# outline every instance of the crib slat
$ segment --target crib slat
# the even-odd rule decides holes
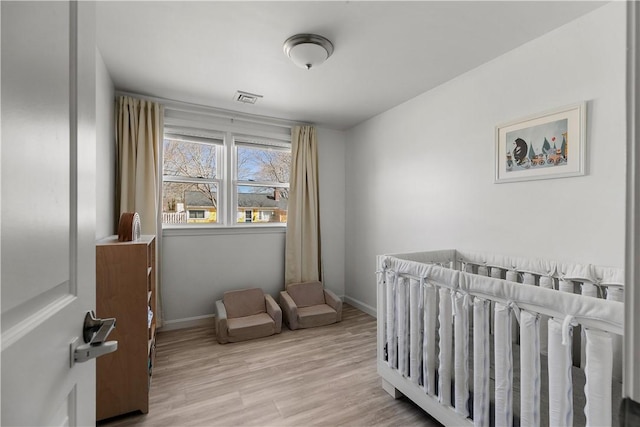
[[[454,400],[456,412],[466,418],[469,416],[468,406],[469,390],[469,371],[468,367],[469,341],[469,327],[467,306],[466,302],[470,297],[457,292],[454,296],[455,309],[454,314],[454,356],[455,398]]]
[[[397,343],[396,324],[395,320],[396,316],[396,294],[395,290],[396,284],[396,276],[391,272],[387,272],[386,303],[387,312],[386,321],[386,336],[388,359],[387,363],[390,367],[395,369],[397,366],[397,351],[396,353]]]
[[[541,276],[539,282],[540,287],[550,289],[554,289],[554,281],[553,277],[547,276]]]
[[[612,394],[612,372],[613,366],[612,337],[609,333],[597,330],[585,329],[586,343],[586,363],[585,370],[586,380],[585,389],[586,403],[585,407],[586,423],[587,426],[601,426],[610,425],[612,421],[611,414],[612,416],[611,398]]]
[[[495,303],[494,329],[495,365],[495,423],[496,427],[511,427],[513,423],[512,401],[513,371],[512,348],[512,318],[510,309],[502,303]]]
[[[418,386],[420,378],[420,366],[422,362],[422,348],[421,325],[421,308],[422,304],[420,300],[420,284],[416,279],[410,279],[410,317],[409,334],[410,338],[409,357],[409,374],[410,380]]]
[[[479,298],[474,298],[473,320],[474,326],[473,332],[474,350],[474,402],[473,419],[475,427],[485,427],[489,426],[490,414],[490,332],[489,324],[490,316],[490,305],[489,301]]]
[[[608,287],[607,290],[606,295],[606,299],[615,301],[624,302],[624,292],[622,288],[610,287]]]
[[[451,406],[451,373],[452,351],[452,304],[449,290],[445,288],[440,288],[439,293],[440,300],[439,304],[439,367],[438,372],[439,376],[438,387],[438,394],[439,402],[448,406]]]
[[[581,294],[584,296],[588,296],[596,298],[598,297],[598,289],[594,284],[586,282],[584,282],[581,287]]]
[[[509,281],[516,282],[517,284],[519,274],[516,270],[505,270],[505,279]],[[518,328],[512,328],[512,340],[514,343],[518,343],[520,339],[519,330]],[[493,267],[492,272],[492,277],[501,278],[501,274],[496,275],[493,271],[498,269]]]
[[[548,321],[548,362],[549,384],[549,425],[556,426],[569,426],[573,425],[573,405],[571,397],[572,396],[571,349],[571,345],[563,345],[562,340],[562,321],[552,318]]]
[[[541,314],[540,320],[540,324],[545,326],[539,329],[540,333],[540,348],[541,354],[547,354],[548,352],[547,346],[548,342],[547,329],[546,325],[548,324],[549,317]],[[540,276],[539,283],[540,288],[555,289],[554,282],[554,278],[550,276]]]
[[[559,290],[564,292],[573,293],[574,293],[574,285],[573,281],[569,280],[561,279],[559,283]]]
[[[407,293],[408,287],[406,284],[407,280],[403,277],[399,277],[397,283],[397,324],[398,328],[397,332],[398,342],[398,370],[405,378],[408,374],[408,314],[408,297]]]
[[[505,274],[506,281],[507,280],[513,282],[518,282],[518,278],[519,274],[517,271],[513,270],[507,270]]]
[[[574,347],[574,364],[583,368],[586,366],[586,340],[585,336],[584,331],[581,331],[580,335],[576,334],[576,338],[573,343]],[[582,282],[580,286],[581,295],[596,298],[598,298],[598,288],[593,283],[587,282]]]
[[[614,354],[613,367],[613,375],[618,381],[622,381],[622,356],[623,340],[621,336],[617,335],[612,335],[613,343],[613,350]],[[606,290],[606,299],[609,300],[623,302],[624,300],[624,292],[622,288],[620,288],[609,286]]]
[[[424,321],[423,359],[423,386],[426,393],[430,395],[434,395],[436,391],[435,386],[435,357],[436,335],[436,316],[437,312],[436,307],[437,296],[435,287],[425,283],[423,289],[424,307],[423,311]]]
[[[524,273],[523,276],[523,283],[527,285],[535,285],[535,275],[531,273]]]
[[[536,427],[540,425],[540,385],[541,381],[540,348],[540,337],[539,328],[540,318],[538,315],[525,311],[521,311],[520,318],[520,364],[521,386],[521,397],[520,420],[521,426],[526,427],[531,426]]]

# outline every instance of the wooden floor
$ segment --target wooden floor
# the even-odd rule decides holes
[[[150,393],[150,410],[148,414],[131,414],[98,423],[101,427],[133,426],[352,426],[441,426],[406,398],[395,400],[382,390],[380,377],[376,374],[376,322],[374,318],[346,304],[341,323],[319,328],[291,331],[284,326],[281,334],[246,342],[221,345],[216,342],[213,329],[200,327],[159,333],[157,339],[157,352]]]

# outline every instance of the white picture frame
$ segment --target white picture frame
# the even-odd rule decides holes
[[[586,174],[586,101],[507,122],[496,126],[495,133],[495,183],[502,183],[581,176]]]

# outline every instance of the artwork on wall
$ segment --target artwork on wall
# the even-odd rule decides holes
[[[496,159],[495,182],[500,183],[577,176],[585,174],[586,136],[586,102],[581,103],[505,123],[496,127]]]

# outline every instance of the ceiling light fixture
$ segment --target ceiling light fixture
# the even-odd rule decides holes
[[[285,53],[297,66],[308,69],[321,65],[327,59],[332,55],[334,49],[332,43],[327,38],[313,34],[297,34],[287,39],[284,43],[283,49]]]

